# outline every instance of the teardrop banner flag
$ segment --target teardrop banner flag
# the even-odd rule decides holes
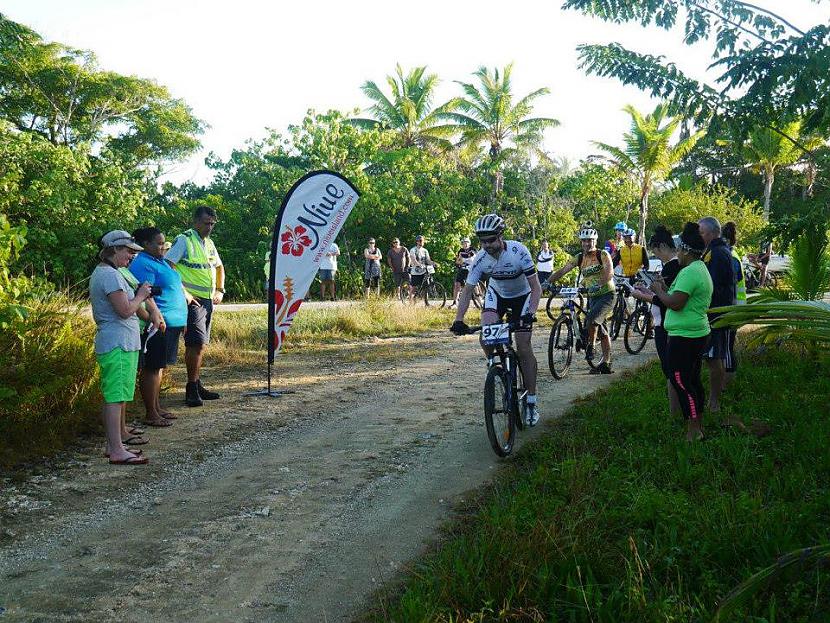
[[[268,300],[269,332],[268,359],[270,388],[270,368],[317,272],[322,257],[329,249],[359,198],[359,193],[346,178],[335,172],[323,170],[308,173],[295,183],[284,198],[275,222],[270,257],[269,296]]]

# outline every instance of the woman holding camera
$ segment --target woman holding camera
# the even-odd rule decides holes
[[[127,232],[115,229],[101,237],[100,261],[91,275],[89,288],[93,317],[97,327],[95,339],[95,351],[100,371],[100,383],[104,400],[103,415],[107,438],[106,455],[112,464],[131,465],[145,464],[149,461],[138,452],[127,451],[122,441],[122,416],[126,403],[132,400],[135,390],[136,372],[141,345],[137,313],[143,303],[152,296],[151,286],[145,282],[133,290],[118,269],[128,266],[135,253],[141,249]],[[156,328],[163,326],[163,320],[154,306],[154,314],[149,319]]]
[[[187,323],[187,305],[194,298],[185,291],[179,273],[164,260],[165,246],[165,235],[156,227],[144,227],[132,233],[136,241],[143,249],[131,263],[130,270],[138,280],[152,284],[154,300],[165,320],[166,330],[152,333],[146,332],[143,341],[144,354],[141,365],[140,388],[146,411],[145,424],[155,427],[167,427],[176,416],[162,409],[159,402],[160,388],[164,367],[176,363],[179,339]]]

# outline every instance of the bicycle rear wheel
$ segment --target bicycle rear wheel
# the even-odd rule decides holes
[[[618,293],[611,318],[610,334],[611,340],[617,340],[625,319],[625,301],[621,294]]]
[[[643,349],[648,339],[648,334],[651,327],[651,313],[640,308],[632,313],[627,322],[624,334],[624,345],[627,351],[631,354],[637,354]]]
[[[424,301],[426,306],[434,306],[442,308],[446,305],[446,292],[444,287],[442,284],[435,282],[431,282],[424,290]]]
[[[555,298],[552,294],[548,299],[546,303],[546,313],[549,318],[553,321],[557,320],[557,316],[553,314],[552,309],[555,309],[555,303],[554,305]]]
[[[514,414],[510,377],[500,364],[493,364],[488,370],[484,388],[484,403],[485,423],[489,440],[493,449],[498,456],[503,457],[508,456],[512,451],[516,435],[516,420]]]
[[[570,318],[564,315],[557,318],[552,327],[548,343],[548,356],[549,366],[551,373],[555,379],[560,380],[566,376],[572,361],[574,346],[573,326]]]

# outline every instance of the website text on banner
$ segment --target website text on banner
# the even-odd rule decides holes
[[[332,171],[315,171],[304,176],[289,191],[283,201],[275,222],[270,256],[271,260],[269,287],[269,336],[268,363],[272,364],[311,283],[318,270],[321,258],[329,248],[359,198],[356,188],[344,177]]]

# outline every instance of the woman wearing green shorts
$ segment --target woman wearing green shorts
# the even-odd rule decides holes
[[[133,255],[141,250],[126,231],[116,230],[105,234],[101,239],[100,262],[91,275],[89,289],[93,315],[97,328],[95,339],[95,351],[99,366],[101,388],[104,399],[103,414],[107,437],[107,455],[111,463],[130,465],[147,464],[147,458],[127,450],[122,443],[121,432],[121,415],[123,406],[134,397],[140,341],[139,325],[136,313],[142,303],[151,296],[151,286],[145,283],[133,290],[118,269],[128,265]]]

